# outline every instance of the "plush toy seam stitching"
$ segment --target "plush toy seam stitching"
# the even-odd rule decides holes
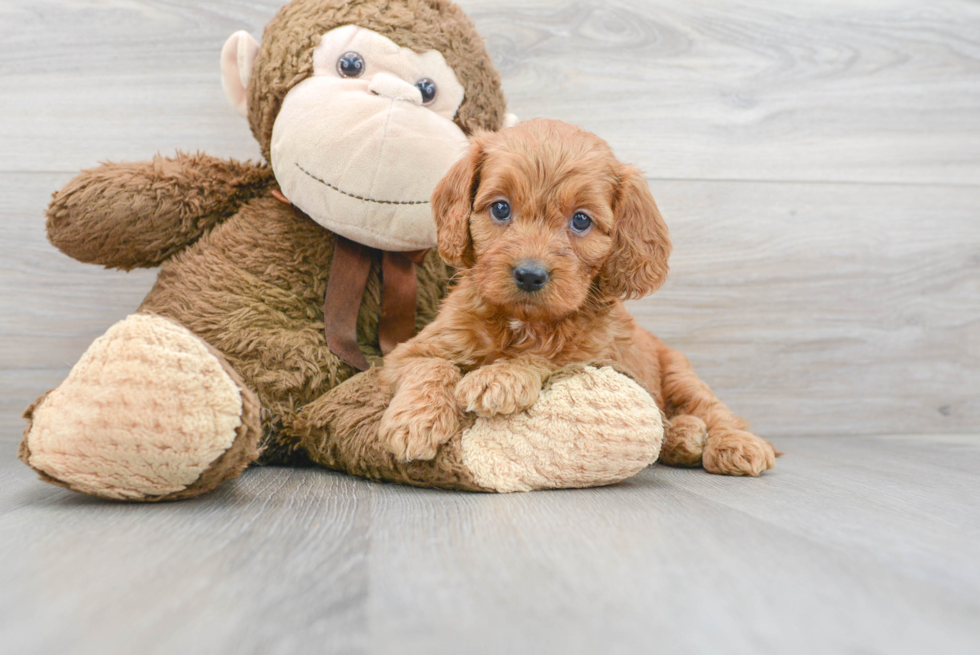
[[[311,178],[344,195],[360,200],[379,204],[398,205],[414,205],[429,204],[429,200],[417,201],[404,201],[382,200],[364,197],[347,192],[320,178],[303,168],[300,164],[296,163],[297,168]]]

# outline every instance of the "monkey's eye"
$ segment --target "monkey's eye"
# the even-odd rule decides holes
[[[337,62],[337,71],[342,77],[351,78],[356,78],[363,74],[365,66],[364,58],[356,52],[351,51],[341,55]]]
[[[423,105],[428,105],[432,103],[436,97],[437,89],[435,82],[428,78],[422,78],[414,85],[420,90],[422,97]]]
[[[496,201],[491,205],[490,210],[491,216],[496,220],[500,222],[504,222],[509,220],[511,216],[511,209],[509,203],[505,201]]]
[[[584,233],[592,226],[592,219],[585,214],[580,212],[573,214],[570,224],[572,230],[579,233]]]

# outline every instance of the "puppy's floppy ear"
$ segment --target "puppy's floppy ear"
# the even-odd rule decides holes
[[[473,136],[470,147],[460,160],[456,162],[437,185],[431,197],[431,205],[437,228],[437,241],[440,254],[447,263],[457,267],[469,267],[473,265],[472,243],[470,236],[469,223],[474,195],[479,183],[479,170],[483,155],[482,142],[479,136]]]
[[[613,250],[601,273],[602,288],[608,293],[627,299],[643,297],[656,291],[665,281],[668,273],[668,259],[671,249],[668,231],[644,177],[634,166],[623,165],[619,172],[619,184],[614,205]]]

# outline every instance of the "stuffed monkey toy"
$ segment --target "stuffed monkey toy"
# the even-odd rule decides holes
[[[538,405],[521,415],[490,420],[469,418],[458,435],[430,461],[398,462],[377,443],[377,421],[388,400],[375,383],[383,355],[433,319],[452,273],[437,255],[429,197],[438,181],[465,150],[470,132],[502,128],[506,110],[498,75],[471,21],[449,0],[293,0],[266,27],[261,45],[243,31],[231,36],[221,54],[223,86],[230,103],[248,120],[266,163],[256,164],[185,153],[141,163],[107,164],[83,172],[54,196],[47,215],[48,237],[57,248],[74,259],[119,269],[161,267],[157,281],[137,311],[96,340],[62,383],[32,404],[19,457],[49,482],[100,497],[143,502],[197,497],[254,463],[316,464],[372,478],[425,486],[494,491],[609,484],[628,477],[656,459],[662,436],[661,413],[638,383],[602,364],[564,369],[547,381]],[[588,411],[592,422],[571,421]]]

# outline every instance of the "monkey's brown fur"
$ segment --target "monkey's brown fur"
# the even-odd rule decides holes
[[[108,164],[83,172],[54,196],[48,211],[47,231],[50,241],[64,253],[79,260],[119,269],[162,266],[156,283],[139,310],[164,316],[182,324],[220,353],[261,402],[261,431],[264,462],[282,462],[306,459],[297,442],[282,429],[296,418],[300,409],[357,372],[328,351],[323,332],[323,302],[336,236],[271,196],[277,185],[268,166],[198,155],[181,154],[144,163]],[[251,127],[267,160],[272,126],[286,92],[313,72],[311,54],[321,34],[349,22],[370,28],[417,52],[438,49],[454,69],[467,94],[454,121],[466,132],[500,129],[505,107],[498,75],[471,21],[449,0],[356,0],[339,4],[315,0],[295,0],[282,8],[267,26],[248,88]],[[449,272],[437,253],[432,251],[418,268],[417,328],[431,322],[446,288]],[[358,318],[358,340],[370,356],[380,357],[377,332],[380,303],[379,261],[374,262]],[[242,464],[254,457],[255,443],[241,451]]]

